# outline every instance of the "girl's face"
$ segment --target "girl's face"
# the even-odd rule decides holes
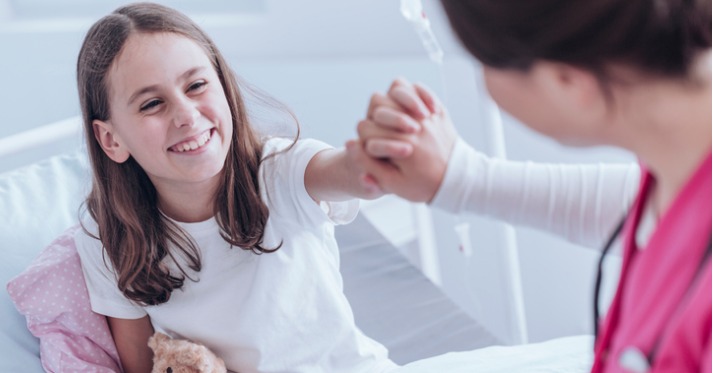
[[[233,131],[231,112],[220,80],[204,49],[192,40],[181,35],[169,33],[135,33],[130,36],[108,72],[108,93],[110,109],[110,120],[94,122],[95,134],[107,155],[120,164],[132,156],[148,175],[154,185],[160,191],[183,186],[216,185],[228,151]]]

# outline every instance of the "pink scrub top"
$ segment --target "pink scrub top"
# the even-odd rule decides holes
[[[638,251],[635,238],[647,193],[654,181],[651,174],[644,169],[639,194],[623,229],[624,250],[622,273],[615,297],[605,318],[595,346],[595,359],[592,373],[635,372],[711,372],[711,264],[710,251],[711,229],[711,156],[710,151],[703,162],[688,181],[660,221],[645,248]]]

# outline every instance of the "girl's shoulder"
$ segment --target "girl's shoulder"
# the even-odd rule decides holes
[[[263,142],[262,154],[263,160],[281,155],[296,156],[306,153],[316,153],[324,149],[333,148],[328,144],[318,140],[307,138],[277,137],[264,137]]]
[[[263,165],[262,169],[277,169],[278,171],[300,170],[304,171],[307,163],[320,151],[332,148],[332,146],[321,141],[309,138],[305,139],[301,138],[300,139],[281,137],[270,137],[263,139],[263,150],[262,155]]]
[[[87,214],[87,216],[83,217],[76,230],[73,231],[73,241],[81,261],[85,264],[92,262],[99,261],[103,262],[103,245],[100,239],[98,223]]]
[[[296,151],[311,149],[315,149],[317,151],[333,147],[328,144],[316,139],[308,138],[301,138],[270,136],[272,137],[266,137],[262,139],[263,147],[263,157],[284,153],[290,154]]]
[[[298,139],[273,137],[265,140],[263,150],[263,161],[260,167],[260,175],[259,179],[261,195],[271,213],[271,219],[281,219],[287,222],[293,221],[321,223],[324,219],[324,213],[319,206],[307,192],[304,181],[305,171],[311,159],[318,153],[333,147],[323,142],[312,139]]]
[[[80,240],[90,239],[94,239],[98,240],[99,234],[99,227],[96,221],[89,213],[85,211],[82,215],[76,229],[72,232],[74,232],[75,241]]]
[[[329,144],[313,139],[299,139],[280,137],[271,137],[263,140],[262,162],[260,167],[261,179],[266,177],[273,180],[266,184],[282,183],[291,183],[295,181],[304,182],[304,172],[309,162],[315,155],[323,150],[333,148]]]

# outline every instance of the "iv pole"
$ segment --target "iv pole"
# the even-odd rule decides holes
[[[523,291],[522,286],[521,273],[514,228],[507,224],[502,224],[500,230],[503,246],[498,252],[506,266],[504,279],[506,288],[509,290],[507,299],[508,305],[509,318],[512,329],[510,333],[511,340],[516,344],[524,344],[528,342]],[[413,26],[431,60],[440,66],[443,62],[443,50],[434,35],[424,11],[421,0],[401,0],[401,13]],[[505,159],[506,155],[502,117],[499,109],[488,93],[486,88],[481,78],[478,85],[479,95],[483,98],[486,115],[485,129],[487,142],[491,148],[491,157]],[[459,233],[469,235],[469,229],[467,225],[458,228]]]

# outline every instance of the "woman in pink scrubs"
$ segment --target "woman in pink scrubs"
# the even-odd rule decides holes
[[[499,106],[531,128],[564,144],[576,146],[615,145],[635,153],[639,160],[638,189],[632,202],[599,217],[611,228],[622,222],[605,245],[605,253],[617,238],[623,248],[623,265],[616,293],[605,316],[596,320],[595,357],[592,372],[711,372],[711,1],[627,0],[572,1],[534,0],[516,2],[503,0],[441,0],[452,25],[467,50],[482,63],[487,88]],[[483,213],[525,224],[569,227],[566,218],[555,224],[541,224],[544,207],[563,203],[553,191],[546,169],[499,163],[482,155],[459,140],[443,107],[427,89],[402,80],[394,83],[386,96],[373,96],[367,118],[359,124],[360,141],[347,143],[351,156],[360,161],[365,171],[364,184],[450,211]],[[582,202],[582,217],[607,211],[607,202],[626,200],[627,190],[606,190],[609,180],[624,186],[632,172],[605,169],[594,172],[589,185],[579,185],[585,197],[597,200],[594,208]],[[513,218],[512,210],[528,216]],[[601,199],[595,191],[608,191]]]

